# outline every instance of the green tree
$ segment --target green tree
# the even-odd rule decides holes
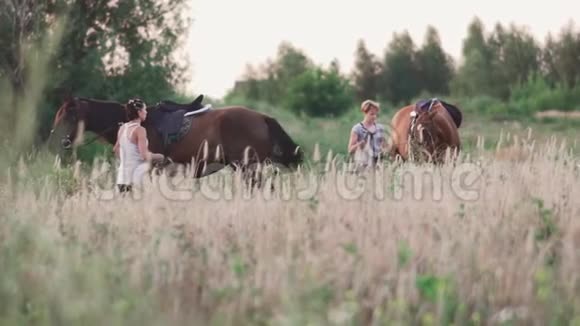
[[[484,26],[480,19],[476,17],[469,25],[467,37],[464,39],[462,51],[464,62],[459,68],[457,73],[451,84],[452,92],[465,96],[480,95],[486,95],[495,96],[494,91],[493,70],[493,54],[488,44],[486,39]]]
[[[38,39],[51,30],[57,17],[66,17],[64,32],[57,51],[45,55],[52,55],[50,80],[46,92],[46,105],[42,110],[46,126],[59,103],[60,90],[65,89],[76,95],[125,101],[129,96],[141,96],[147,101],[152,102],[171,95],[175,86],[185,81],[184,74],[186,67],[176,57],[176,51],[184,36],[189,20],[184,16],[185,0],[168,0],[164,1],[144,0],[120,1],[94,0],[37,0],[33,1],[0,1],[0,75],[8,76],[15,91],[25,93],[24,85],[27,67],[19,58],[29,41]]]
[[[277,59],[275,63],[275,71],[277,79],[283,82],[290,80],[300,75],[312,67],[312,62],[302,51],[288,42],[282,42],[278,48]]]
[[[505,99],[509,98],[511,86],[524,83],[532,76],[538,72],[540,68],[541,49],[537,42],[532,35],[523,28],[511,24],[507,31],[501,24],[497,24],[494,32],[490,37],[488,42],[493,55],[492,67],[493,79],[495,87],[494,93]]]
[[[407,31],[400,34],[394,33],[393,39],[385,52],[383,67],[381,75],[381,93],[383,97],[395,104],[399,104],[407,102],[420,93],[421,87],[421,82],[419,78],[419,70],[416,63],[416,51],[414,43]]]
[[[289,87],[285,101],[288,108],[293,111],[299,114],[305,114],[309,116],[337,116],[347,111],[353,105],[353,91],[347,79],[343,77],[333,68],[326,70],[320,67],[310,68],[292,81]]]
[[[575,31],[573,23],[568,23],[561,31],[558,38],[556,40],[549,34],[542,55],[542,64],[544,72],[552,84],[561,83],[572,88],[580,82],[580,33]]]
[[[21,96],[24,91],[24,88],[27,83],[27,77],[30,64],[27,60],[31,50],[38,44],[45,34],[45,32],[52,29],[51,22],[56,20],[57,14],[61,11],[60,7],[64,6],[64,1],[56,1],[40,0],[38,1],[0,1],[0,77],[7,79],[12,90]]]
[[[557,66],[556,61],[557,55],[555,50],[557,45],[557,42],[551,34],[552,33],[548,33],[546,39],[544,48],[542,49],[541,58],[541,65],[540,69],[542,74],[551,85],[553,85],[559,82],[559,74],[556,67]]]
[[[440,94],[444,95],[449,93],[449,85],[453,77],[454,71],[452,58],[443,50],[437,30],[430,25],[427,30],[424,44],[417,54],[417,58],[422,88],[432,94]]]
[[[489,50],[487,44],[485,33],[485,28],[482,21],[476,16],[468,26],[468,33],[467,37],[464,41],[462,51],[463,56],[468,56],[470,52],[475,51],[487,54],[489,55]]]
[[[269,59],[262,65],[254,71],[250,71],[248,66],[245,75],[238,81],[233,89],[225,96],[228,98],[239,96],[254,100],[263,100],[275,105],[281,104],[287,93],[289,86],[293,80],[308,70],[314,67],[312,61],[299,49],[287,42],[282,42],[278,48],[275,59]]]
[[[459,69],[456,80],[452,81],[454,90],[462,95],[488,95],[505,100],[509,98],[513,86],[527,82],[529,78],[539,72],[541,67],[541,48],[532,35],[525,29],[512,24],[507,29],[499,23],[495,25],[493,32],[487,38],[484,32],[484,27],[480,20],[476,18],[470,25],[468,29],[468,35],[464,42],[463,52],[465,61]]]
[[[312,61],[299,49],[288,42],[283,42],[279,45],[278,50],[277,57],[272,67],[275,79],[274,78],[275,91],[271,94],[275,97],[271,99],[273,103],[279,103],[280,99],[285,98],[290,84],[291,84],[294,79],[301,75],[309,69],[313,67]]]
[[[351,76],[354,85],[357,101],[363,101],[367,99],[373,99],[377,98],[379,91],[381,66],[379,60],[371,53],[367,49],[364,41],[359,39],[356,51],[354,68]]]

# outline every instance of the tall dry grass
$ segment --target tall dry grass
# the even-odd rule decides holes
[[[238,176],[224,171],[196,183],[189,179],[154,176],[136,198],[116,196],[107,166],[96,164],[92,171],[57,165],[49,154],[29,155],[42,94],[47,82],[50,54],[58,42],[59,28],[29,53],[23,53],[31,67],[25,94],[16,94],[3,79],[0,100],[3,117],[0,192],[0,324],[164,325],[317,324],[492,324],[511,320],[525,324],[578,324],[578,251],[580,244],[578,162],[564,147],[554,142],[539,146],[518,140],[505,151],[502,146],[492,153],[476,151],[455,164],[436,168],[428,165],[390,164],[373,174],[356,175],[346,171],[341,165],[328,162],[282,177],[274,192],[244,192]]]
[[[206,324],[225,325],[256,324],[369,324],[497,324],[508,321],[536,325],[579,323],[578,280],[580,240],[580,182],[578,161],[565,147],[555,142],[537,145],[526,142],[517,148],[527,151],[525,158],[499,160],[485,152],[475,152],[456,163],[438,167],[410,164],[388,164],[374,173],[355,175],[331,161],[277,178],[275,191],[244,191],[239,176],[226,170],[199,181],[155,175],[135,197],[122,197],[110,192],[113,177],[98,163],[90,174],[55,166],[44,176],[39,176],[25,164],[13,169],[0,190],[0,242],[0,270],[2,274],[0,320],[12,322],[106,324]]]

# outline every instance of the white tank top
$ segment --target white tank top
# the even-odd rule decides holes
[[[140,124],[137,122],[130,122],[121,126],[122,130],[119,141],[119,148],[120,152],[119,155],[120,161],[117,174],[117,184],[131,185],[132,184],[140,184],[142,180],[141,179],[143,175],[147,170],[148,166],[148,162],[141,157],[137,144],[132,142],[130,138],[136,128]]]

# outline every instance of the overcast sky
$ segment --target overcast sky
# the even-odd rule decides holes
[[[326,65],[334,58],[338,59],[343,72],[350,72],[354,61],[354,53],[358,39],[364,39],[370,51],[378,55],[382,54],[394,32],[408,30],[417,45],[422,43],[427,25],[434,25],[439,32],[445,50],[455,57],[460,57],[462,42],[467,32],[467,26],[475,16],[480,18],[489,32],[497,21],[506,24],[511,22],[525,26],[542,42],[548,32],[558,33],[561,28],[580,14],[580,0],[525,1],[521,0],[492,0],[476,1],[444,0],[433,1],[421,0],[383,1],[373,0],[285,0],[192,0],[189,4],[193,20],[187,45],[187,49],[191,66],[191,84],[188,91],[216,97],[222,97],[244,71],[247,63],[258,65],[275,56],[279,44],[283,41],[289,41],[317,63]]]

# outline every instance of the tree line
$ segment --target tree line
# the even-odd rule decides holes
[[[185,37],[189,22],[185,14],[186,0],[167,0],[163,1],[147,0],[115,1],[105,0],[24,0],[20,1],[0,1],[0,58],[1,106],[6,107],[21,108],[20,102],[25,101],[34,87],[42,87],[36,110],[39,114],[39,138],[45,137],[50,129],[51,120],[65,93],[101,99],[124,101],[133,96],[139,96],[150,102],[177,96],[176,86],[185,81],[187,67],[179,57],[177,51]],[[58,36],[57,45],[50,49],[44,46],[43,39],[56,33],[58,24],[62,25],[62,33]],[[17,118],[17,111],[12,116],[4,115],[2,129],[9,128]],[[35,64],[41,61],[49,67],[48,73],[34,73]]]
[[[326,66],[317,65],[301,50],[286,42],[281,44],[275,57],[257,67],[248,66],[245,75],[239,80],[224,100],[232,101],[240,98],[263,101],[303,114],[318,116],[337,116],[368,97],[394,105],[401,105],[421,96],[483,96],[515,103],[509,110],[515,111],[524,106],[541,108],[553,103],[561,109],[570,108],[571,104],[580,102],[578,79],[580,75],[580,33],[569,23],[556,35],[548,35],[543,46],[523,27],[498,24],[489,32],[477,18],[468,26],[460,65],[443,50],[437,30],[431,26],[427,29],[424,41],[418,46],[406,31],[394,34],[382,55],[371,54],[362,40],[357,45],[353,72],[343,72],[337,60]],[[9,130],[21,120],[16,113],[30,97],[31,89],[39,88],[40,98],[35,109],[39,114],[38,134],[41,139],[49,133],[51,120],[62,99],[63,92],[83,96],[123,101],[133,96],[141,96],[149,103],[163,98],[177,100],[181,97],[176,87],[185,83],[187,67],[184,54],[180,59],[178,50],[183,43],[189,25],[185,0],[143,0],[121,1],[99,0],[22,0],[24,1],[0,1],[0,107],[9,109],[0,122],[0,130]],[[46,47],[42,40],[48,35],[55,34],[59,21],[64,26],[55,47]],[[40,74],[34,70],[40,63],[48,65],[48,71]],[[530,103],[529,96],[535,96],[537,100]]]
[[[477,16],[469,25],[463,42],[461,62],[457,62],[444,50],[437,30],[430,25],[427,29],[422,44],[416,44],[406,31],[395,33],[381,56],[375,55],[368,50],[364,41],[359,40],[355,53],[354,69],[349,73],[341,73],[338,62],[334,61],[329,67],[316,66],[303,51],[286,42],[281,44],[275,57],[257,67],[248,66],[244,75],[228,94],[227,99],[239,96],[249,99],[264,101],[302,113],[314,116],[338,115],[350,109],[353,104],[370,97],[399,107],[419,97],[432,96],[474,97],[483,96],[506,102],[539,89],[546,94],[546,99],[556,101],[565,110],[577,105],[580,98],[580,34],[572,23],[566,24],[557,35],[548,34],[543,45],[524,27],[513,24],[507,26],[497,23],[489,32]],[[555,98],[554,92],[561,92],[566,99]]]

